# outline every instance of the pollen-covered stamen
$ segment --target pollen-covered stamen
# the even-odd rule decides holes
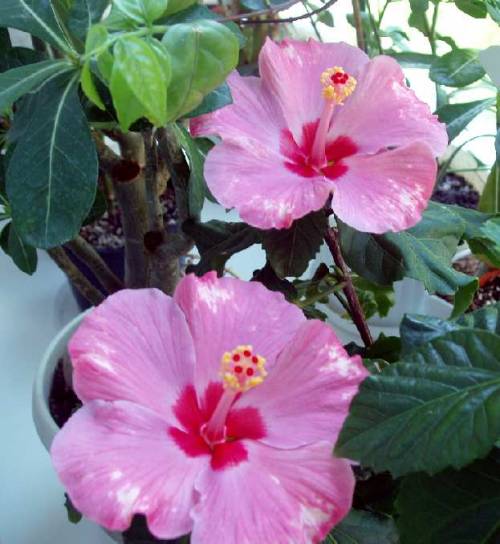
[[[316,133],[311,153],[314,164],[320,167],[327,166],[326,161],[325,149],[326,145],[326,137],[328,133],[334,109],[336,105],[343,105],[345,100],[354,92],[357,83],[355,78],[349,74],[341,67],[335,66],[324,71],[320,76],[320,80],[323,87],[322,94],[325,102]]]
[[[243,392],[262,383],[267,373],[265,369],[265,359],[260,355],[253,353],[252,346],[243,345],[237,347],[231,352],[227,352],[223,355],[221,367],[221,375],[226,389],[231,389],[237,392]]]
[[[262,383],[267,375],[265,368],[265,358],[253,352],[252,345],[239,345],[233,351],[224,353],[221,363],[221,375],[224,387],[224,391],[209,421],[201,427],[200,433],[208,445],[212,447],[226,441],[226,419],[234,401],[237,396]]]

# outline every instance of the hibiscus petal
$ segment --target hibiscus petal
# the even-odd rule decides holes
[[[263,384],[247,392],[236,401],[235,408],[257,406],[262,415],[266,429],[266,435],[261,441],[272,446],[291,448],[322,440],[328,440],[331,444],[335,442],[347,416],[351,400],[357,392],[359,385],[368,374],[359,357],[349,357],[330,326],[316,320],[311,320],[303,324],[278,358],[277,362]]]
[[[210,456],[188,457],[173,442],[168,432],[169,424],[150,409],[125,401],[92,401],[76,412],[57,435],[52,445],[51,454],[55,468],[75,507],[87,517],[111,530],[123,531],[128,527],[134,514],[145,514],[151,532],[158,538],[174,538],[187,533],[193,528],[189,513],[194,503],[194,481],[197,475],[209,462]]]
[[[343,163],[348,167],[347,173],[333,182],[337,185],[333,192],[332,209],[342,221],[360,231],[375,233],[383,233],[389,231],[400,231],[411,227],[419,221],[433,191],[437,167],[433,152],[428,146],[422,143],[414,143],[401,148],[372,155],[357,155],[344,159]]]
[[[250,76],[242,77],[235,71],[229,77],[227,81],[231,91],[233,103],[229,105],[191,120],[190,127],[191,134],[195,137],[214,135],[220,136],[223,140],[239,144],[245,147],[250,146],[264,150],[268,148],[279,149],[280,132],[286,126],[279,106],[262,86],[260,78]]]
[[[109,297],[87,315],[69,343],[69,351],[74,369],[74,389],[83,402],[96,399],[111,400],[129,400],[149,407],[162,415],[168,414],[180,391],[189,383],[193,383],[194,361],[194,346],[184,315],[172,299],[156,289],[123,290]]]
[[[191,538],[192,544],[217,544],[224,542],[247,544],[272,544],[281,543],[308,544],[321,541],[332,527],[346,515],[351,506],[355,480],[348,461],[332,457],[331,444],[324,442],[292,450],[280,450],[250,441],[245,444],[249,453],[249,460],[231,468],[219,471],[205,470],[196,481],[196,487],[200,494],[200,500],[193,510],[194,526]]]
[[[229,143],[223,143],[216,146],[207,156],[204,173],[209,188],[220,204],[227,208],[236,208],[243,220],[252,225],[262,229],[290,227],[294,220],[302,217],[308,213],[322,208],[332,189],[331,181],[321,177],[303,177],[293,172],[285,167],[285,158],[271,149],[246,148]]]
[[[414,92],[405,85],[403,72],[395,60],[386,56],[378,56],[369,62],[364,68],[354,92],[344,105],[336,110],[329,136],[332,140],[339,136],[346,136],[352,139],[363,153],[375,152],[391,146],[402,146],[417,141],[426,142],[436,156],[441,155],[446,149],[448,141],[445,125],[439,122],[436,116],[431,114],[429,106],[417,98]]]
[[[295,136],[296,140],[300,140],[303,125],[320,117],[323,108],[322,87],[320,80],[321,73],[329,68],[336,66],[342,67],[346,72],[356,77],[362,68],[369,60],[368,56],[359,49],[342,42],[326,44],[311,39],[306,42],[290,39],[286,39],[278,44],[268,39],[261,51],[259,58],[259,67],[264,86],[280,105],[289,128]]]
[[[290,340],[305,318],[299,309],[286,301],[281,293],[271,292],[258,282],[246,282],[232,278],[217,278],[216,273],[208,273],[200,279],[191,274],[182,279],[175,292],[175,299],[185,314],[196,346],[196,360],[195,385],[200,397],[205,393],[205,389],[211,381],[220,381],[220,365],[223,354],[234,349],[240,345],[252,345],[255,352],[267,359],[266,369],[271,367],[277,355]]]

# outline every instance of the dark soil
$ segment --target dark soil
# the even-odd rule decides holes
[[[74,412],[82,406],[82,404],[71,387],[66,382],[63,367],[63,358],[58,361],[54,374],[52,385],[49,396],[49,407],[51,415],[59,427],[62,427]]]
[[[490,281],[483,281],[488,275],[485,265],[478,259],[472,255],[461,259],[453,264],[453,267],[460,272],[473,276],[483,278],[477,291],[468,311],[472,311],[492,303],[500,302],[500,276],[493,277]]]
[[[500,276],[498,276],[485,285],[479,288],[475,295],[474,299],[471,306],[473,310],[495,303],[500,301]]]
[[[484,272],[483,268],[484,266],[482,262],[474,256],[470,254],[470,256],[462,258],[454,263],[453,262],[453,267],[458,271],[466,274],[472,276],[480,276]]]
[[[83,227],[80,232],[83,238],[98,250],[109,249],[118,249],[124,246],[123,228],[121,222],[120,211],[117,206],[113,203],[111,210],[107,211],[98,219],[90,224]],[[164,222],[167,229],[175,227],[177,223],[177,215],[174,192],[172,186],[168,185],[166,190],[160,198],[164,212]]]
[[[445,204],[452,204],[464,207],[466,208],[477,209],[480,195],[463,177],[452,174],[447,174],[436,186],[431,200]]]

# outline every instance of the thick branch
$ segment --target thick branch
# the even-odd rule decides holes
[[[96,288],[89,281],[69,258],[63,249],[59,247],[59,248],[48,249],[48,253],[61,270],[65,273],[71,282],[86,300],[88,300],[92,305],[96,306],[104,300],[104,295]]]
[[[93,246],[86,241],[83,237],[79,236],[65,245],[79,260],[80,260],[89,268],[105,290],[110,294],[124,288],[123,284],[119,278],[112,272]]]
[[[344,260],[338,240],[337,230],[333,228],[329,228],[325,236],[325,241],[331,253],[335,263],[341,271],[343,276],[343,280],[346,284],[343,290],[348,302],[350,310],[349,313],[354,322],[366,347],[372,346],[373,341],[364,313],[354,288],[349,270]]]
[[[158,172],[158,160],[156,146],[152,129],[148,127],[143,133],[145,156],[145,178],[146,198],[148,213],[148,226],[150,231],[163,231],[164,225],[163,216],[163,212],[159,197]]]

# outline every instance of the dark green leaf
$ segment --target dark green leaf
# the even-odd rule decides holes
[[[331,28],[335,26],[333,15],[330,10],[326,10],[321,12],[317,15],[317,21],[322,23]]]
[[[84,40],[93,24],[99,22],[105,10],[109,4],[111,0],[74,0],[72,8],[69,14],[68,25],[69,30],[80,40]]]
[[[26,242],[36,247],[48,248],[63,244],[76,236],[94,201],[98,169],[97,155],[88,125],[79,101],[77,75],[68,81],[68,77],[64,75],[49,81],[35,96],[32,106],[33,110],[29,125],[19,138],[7,171],[7,191],[12,209],[13,220],[19,233]]]
[[[5,72],[8,70],[22,66],[37,63],[46,60],[45,54],[39,51],[24,47],[14,47],[4,52],[0,52],[0,72]]]
[[[418,30],[424,34],[425,36],[429,36],[430,29],[424,12],[412,12],[408,18],[408,22],[409,26]]]
[[[478,80],[485,75],[485,71],[478,59],[477,52],[473,50],[465,49],[456,49],[435,60],[431,66],[429,75],[434,82],[451,87],[463,87]]]
[[[430,54],[426,54],[408,51],[400,52],[392,51],[388,51],[387,54],[395,58],[398,62],[404,66],[416,68],[429,68],[431,64],[435,61],[436,57]]]
[[[406,356],[403,362],[395,363],[384,369],[381,374],[368,377],[363,383],[351,407],[350,414],[340,434],[336,450],[340,456],[356,460],[379,471],[388,470],[395,476],[418,471],[436,473],[448,467],[460,468],[487,454],[500,435],[500,337],[490,332],[473,329],[462,329],[446,333],[429,341]]]
[[[38,88],[49,80],[65,72],[72,71],[73,67],[69,62],[60,60],[50,60],[19,67],[0,74],[0,114],[5,111],[18,99],[27,93]]]
[[[401,347],[401,338],[394,336],[387,336],[381,333],[374,343],[369,347],[364,350],[363,356],[367,359],[382,360],[390,362],[395,362],[400,359]]]
[[[17,232],[12,222],[7,224],[2,233],[4,240],[2,243],[2,247],[6,253],[10,256],[18,268],[23,272],[31,276],[36,271],[38,259],[36,249],[24,243]]]
[[[500,23],[500,1],[498,0],[485,0],[486,6],[488,13],[493,20],[498,23]]]
[[[236,67],[239,55],[239,44],[234,34],[223,25],[214,21],[205,20],[173,25],[162,40],[172,57],[172,81],[168,89],[168,120],[176,120],[201,104],[205,96],[223,83],[228,74]]]
[[[464,103],[454,104],[448,104],[441,107],[436,111],[440,121],[446,124],[448,136],[450,142],[480,113],[495,103],[495,99],[493,98]]]
[[[405,478],[402,483],[396,504],[399,515],[397,523],[400,531],[402,544],[497,544],[500,540],[500,464],[491,458],[476,462],[460,472],[449,470],[433,477],[422,474],[416,474]]]
[[[2,54],[8,50],[12,47],[8,30],[7,28],[0,28],[0,54]]]
[[[189,213],[190,217],[194,218],[198,217],[201,212],[208,190],[204,177],[204,164],[207,153],[213,147],[213,143],[207,139],[199,139],[193,140],[187,130],[180,126],[177,126],[177,131],[180,144],[188,156],[190,168],[190,175],[188,187],[188,199]]]
[[[233,102],[230,89],[227,83],[223,83],[213,91],[206,95],[199,106],[187,114],[185,117],[190,118],[196,117],[214,111],[232,103]]]
[[[76,510],[69,497],[66,493],[65,495],[65,505],[64,505],[67,511],[67,515],[68,519],[71,523],[76,524],[80,522],[83,516],[80,512]]]
[[[454,270],[451,266],[451,261],[465,230],[465,223],[445,206],[431,202],[422,219],[415,227],[403,232],[380,235],[358,232],[344,224],[339,224],[341,243],[345,259],[349,265],[358,275],[380,285],[390,285],[404,277],[408,277],[421,281],[429,293],[448,295],[463,291],[471,298],[477,280]],[[464,310],[470,301],[462,299],[458,310]]]
[[[475,18],[485,18],[487,15],[487,10],[485,2],[482,0],[455,0],[455,5],[462,11],[471,16]]]
[[[373,283],[361,277],[353,277],[353,283],[364,312],[365,318],[368,319],[378,314],[381,317],[386,317],[394,303],[394,292],[392,287],[382,286]]]
[[[335,527],[325,540],[323,544],[398,544],[399,540],[398,536],[398,532],[392,519],[387,516],[376,514],[361,510],[351,510],[347,517],[338,525]]]
[[[68,41],[61,29],[62,27],[53,2],[46,0],[1,0],[0,7],[0,26],[13,28],[27,32],[45,41],[62,50],[69,50]]]
[[[463,327],[479,329],[492,332],[500,336],[500,303],[489,305],[473,312],[465,314],[458,319],[456,323]]]
[[[183,224],[183,230],[194,239],[201,257],[200,261],[193,269],[199,276],[211,270],[216,270],[220,276],[223,274],[224,268],[227,261],[232,255],[241,251],[259,242],[259,234],[257,230],[243,223],[226,223],[221,221],[213,220],[206,223],[197,223],[189,221]]]
[[[317,253],[323,241],[323,237],[328,226],[328,221],[323,211],[311,213],[301,219],[294,221],[290,229],[273,229],[262,232],[262,244],[266,252],[268,259],[278,276],[282,278],[289,276],[301,276],[305,271],[309,263]]]

